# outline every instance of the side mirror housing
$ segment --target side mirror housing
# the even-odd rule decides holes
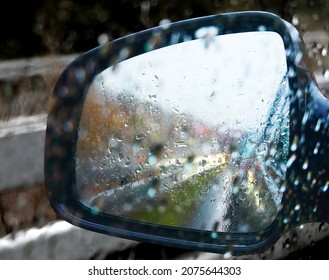
[[[310,69],[304,68],[304,75],[300,74],[305,56],[298,33],[292,26],[273,14],[261,12],[243,12],[216,15],[169,24],[124,37],[96,48],[82,55],[72,62],[59,78],[50,101],[46,138],[45,163],[45,178],[47,193],[51,204],[58,214],[70,223],[93,231],[136,240],[220,253],[231,251],[235,255],[257,252],[271,246],[286,231],[303,222],[328,220],[328,164],[323,162],[328,152],[328,102],[318,90]]]

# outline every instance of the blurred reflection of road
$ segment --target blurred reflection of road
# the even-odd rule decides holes
[[[261,220],[270,219],[271,215],[276,215],[276,207],[270,191],[260,193],[261,188],[268,185],[264,180],[264,174],[256,170],[246,172],[245,168],[247,163],[254,165],[256,164],[250,159],[246,162],[237,163],[235,159],[222,154],[214,154],[195,158],[192,163],[182,159],[173,158],[145,168],[139,172],[139,177],[133,177],[131,173],[134,168],[120,165],[113,166],[100,170],[84,172],[84,179],[77,183],[81,190],[87,189],[86,199],[81,198],[85,205],[97,212],[101,212],[153,223],[197,229],[225,232],[230,230],[239,231],[244,231],[261,226]],[[97,184],[102,186],[98,189],[93,187]],[[96,178],[103,176],[102,180]]]
[[[96,207],[101,211],[111,214],[129,217],[133,213],[137,212],[142,213],[141,219],[145,218],[148,214],[147,210],[151,205],[156,213],[162,203],[167,200],[167,211],[173,211],[179,207],[183,209],[178,215],[184,217],[177,219],[175,223],[179,220],[185,224],[175,224],[174,225],[198,229],[204,228],[211,230],[214,224],[219,222],[222,224],[225,207],[225,198],[232,172],[228,168],[222,173],[222,168],[226,165],[225,156],[218,154],[195,159],[193,164],[189,163],[178,165],[176,158],[165,163],[165,172],[161,172],[161,176],[143,176],[143,179],[137,180],[133,182],[127,183],[114,189],[110,189],[94,195],[86,204],[90,207]],[[190,207],[185,204],[190,200],[193,205]]]
[[[190,225],[191,228],[208,230],[225,231],[225,223],[224,218],[226,211],[228,207],[227,202],[228,202],[232,187],[231,180],[233,177],[233,170],[227,167],[221,170],[218,174],[212,181],[210,184],[210,189],[205,198],[198,208],[195,213],[194,218]]]

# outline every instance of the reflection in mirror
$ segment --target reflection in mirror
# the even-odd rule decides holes
[[[155,50],[127,60],[107,69],[97,76],[88,93],[81,118],[77,147],[76,172],[76,193],[81,201],[96,213],[101,212],[141,221],[163,225],[226,232],[248,232],[262,230],[273,221],[277,214],[285,179],[289,136],[289,109],[287,71],[285,51],[281,37],[275,32],[249,32],[189,41]]]

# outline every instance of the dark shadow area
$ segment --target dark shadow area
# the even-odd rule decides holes
[[[0,60],[54,54],[67,54],[86,51],[97,46],[103,38],[111,40],[135,32],[158,25],[161,19],[168,19],[173,21],[225,12],[252,10],[272,11],[290,22],[295,13],[307,10],[307,14],[316,15],[316,22],[320,23],[328,17],[328,3],[324,0],[290,0],[286,1],[280,0],[276,1],[264,0],[205,0],[201,1],[195,0],[137,0],[131,1],[123,0],[113,1],[99,0],[95,1],[83,0],[77,2],[72,0],[24,1],[4,1],[0,13],[1,38],[0,47]],[[304,19],[302,29],[308,29],[307,23]]]
[[[110,260],[165,260],[178,258],[181,254],[190,253],[191,251],[183,249],[171,247],[162,246],[146,243],[141,243],[135,247],[126,249],[125,250],[109,254],[103,259]],[[91,258],[92,259],[97,259],[97,254]]]

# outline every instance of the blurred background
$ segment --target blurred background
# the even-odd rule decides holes
[[[329,4],[327,0],[278,0],[274,1],[264,0],[183,0],[179,1],[169,0],[122,0],[112,1],[100,0],[94,1],[82,0],[78,1],[66,0],[50,0],[46,1],[38,0],[30,2],[13,0],[6,2],[1,10],[0,24],[1,24],[0,60],[11,59],[26,57],[42,56],[52,54],[68,54],[86,51],[96,46],[104,35],[110,40],[135,32],[158,25],[161,19],[168,19],[173,21],[225,12],[248,10],[260,10],[273,12],[293,23],[301,32],[322,30],[328,32],[329,28],[328,14]]]
[[[137,0],[97,1],[48,0],[22,1],[12,0],[3,3],[0,12],[0,27],[1,31],[0,50],[0,259],[13,258],[26,259],[33,258],[42,259],[67,258],[80,259],[103,258],[114,259],[123,258],[149,259],[188,258],[222,258],[222,256],[163,247],[117,239],[84,231],[63,223],[51,209],[45,196],[43,181],[43,147],[48,100],[58,76],[66,65],[79,54],[113,39],[158,25],[162,19],[174,21],[218,13],[249,10],[256,10],[273,12],[295,25],[303,37],[318,83],[324,94],[329,93],[329,0],[201,0]],[[310,229],[305,236],[312,236],[313,240],[299,238],[300,230],[294,231],[272,250],[244,258],[319,258],[316,249],[328,243],[328,224],[320,224]],[[81,246],[75,251],[76,246]],[[325,258],[329,258],[329,252]]]

